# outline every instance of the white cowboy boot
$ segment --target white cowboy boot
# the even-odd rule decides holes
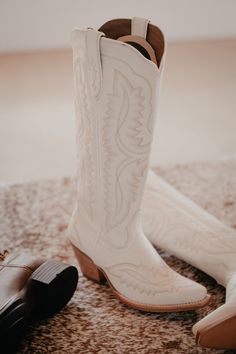
[[[119,40],[108,38],[109,30],[116,34],[116,38],[130,34],[131,20],[118,20],[110,21],[102,27],[107,36],[101,32],[90,29],[73,31],[72,38],[77,118],[78,191],[76,205],[69,226],[68,233],[83,274],[90,279],[100,282],[106,279],[115,295],[123,302],[135,308],[146,311],[181,311],[200,307],[208,303],[209,298],[204,287],[176,273],[165,263],[144,235],[141,224],[140,209],[148,169],[159,83],[164,54],[164,40],[161,31],[146,20],[135,18],[132,22],[132,35],[138,36],[141,42],[145,40],[147,29],[152,40],[159,49],[156,58],[157,64],[147,59],[134,47]],[[151,47],[147,42],[147,52]]]
[[[144,194],[142,209],[144,231],[149,240],[155,245],[169,252],[177,257],[198,268],[211,276],[220,284],[226,287],[226,303],[211,313],[200,321],[193,327],[193,331],[196,336],[197,343],[203,346],[215,348],[236,348],[236,232],[232,229],[221,222],[198,206],[152,172],[150,171],[148,177],[147,187]]]

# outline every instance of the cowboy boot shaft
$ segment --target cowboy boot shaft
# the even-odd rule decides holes
[[[106,239],[114,245],[121,246],[127,242],[127,228],[134,222],[140,222],[138,215],[148,169],[158,97],[158,91],[161,70],[153,63],[145,58],[134,48],[127,44],[104,37],[101,32],[89,29],[85,31],[75,30],[72,35],[73,57],[77,119],[78,192],[77,215],[81,233],[91,234],[91,239],[102,237]]]
[[[148,182],[143,203],[143,220],[144,229],[151,242],[155,244],[205,272],[214,278],[220,284],[227,287],[227,298],[231,292],[232,274],[236,273],[236,235],[235,231],[198,206],[194,202],[183,195],[167,183],[150,171],[148,178]]]

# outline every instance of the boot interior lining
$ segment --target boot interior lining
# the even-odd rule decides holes
[[[115,40],[123,36],[130,35],[131,33],[131,19],[114,19],[109,21],[102,25],[99,29],[99,31],[103,32],[108,38],[115,39]],[[151,24],[148,25],[148,26],[146,39],[152,47],[154,49],[158,66],[159,68],[164,51],[164,37],[160,29],[157,27]]]

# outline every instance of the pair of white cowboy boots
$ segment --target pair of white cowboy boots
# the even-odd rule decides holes
[[[78,184],[76,205],[68,229],[68,233],[83,274],[94,281],[100,282],[107,281],[115,295],[123,302],[133,307],[144,311],[161,312],[192,310],[206,305],[211,298],[203,286],[178,274],[165,263],[151,244],[159,246],[213,276],[218,282],[227,287],[227,299],[226,304],[196,324],[193,329],[199,344],[210,347],[229,348],[236,346],[234,334],[236,327],[236,235],[228,228],[198,207],[148,170],[151,147],[158,103],[158,93],[165,55],[165,42],[162,32],[147,20],[139,18],[118,19],[107,22],[98,31],[91,29],[73,31],[72,39],[77,123]]]

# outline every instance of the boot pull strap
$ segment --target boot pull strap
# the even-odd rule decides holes
[[[150,21],[147,19],[137,17],[133,17],[131,24],[131,35],[139,36],[144,38],[145,40],[146,38],[148,25]]]
[[[105,35],[101,32],[88,28],[86,32],[86,48],[87,60],[87,64],[89,68],[89,78],[90,86],[94,95],[94,96],[98,96],[99,93],[101,88],[102,82],[102,67],[101,62],[100,41],[101,37]]]

